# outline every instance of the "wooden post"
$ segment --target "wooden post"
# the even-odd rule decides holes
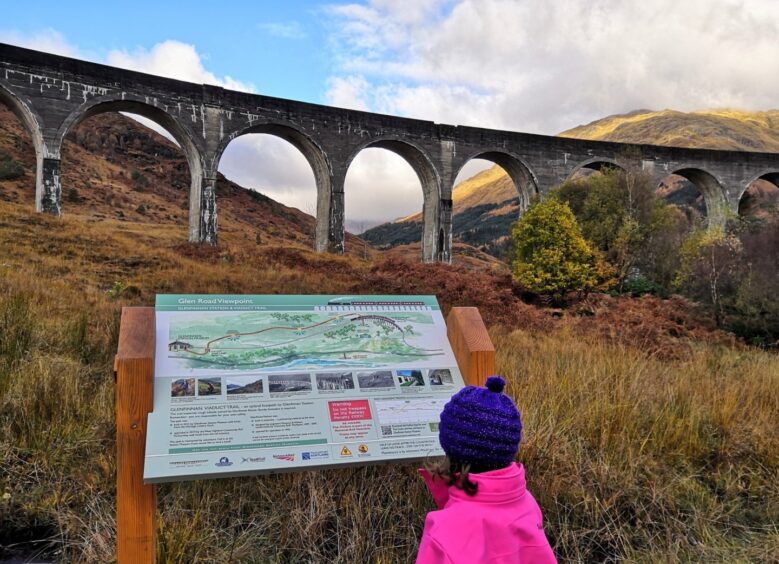
[[[487,377],[495,374],[495,350],[477,307],[453,307],[447,318],[447,335],[465,382],[470,385],[483,386]]]
[[[155,339],[155,313],[152,307],[123,307],[122,312],[117,355],[115,359],[116,394],[117,492],[116,539],[117,563],[122,564],[139,564],[154,563],[156,559],[156,489],[154,485],[143,485],[143,476],[147,415],[153,408],[153,370]]]

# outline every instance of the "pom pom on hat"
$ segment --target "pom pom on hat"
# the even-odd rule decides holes
[[[490,391],[498,393],[502,392],[505,386],[505,381],[502,377],[498,376],[489,376],[486,381],[486,386]]]
[[[442,448],[449,458],[483,468],[496,469],[508,466],[514,459],[518,450],[522,427],[520,414],[511,398],[502,393],[505,387],[505,380],[499,376],[490,376],[486,382],[486,387],[467,386],[454,395],[445,406],[440,416],[439,439]]]

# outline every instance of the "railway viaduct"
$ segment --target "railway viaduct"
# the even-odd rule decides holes
[[[217,240],[217,206],[215,186],[220,158],[230,141],[251,132],[280,136],[300,150],[312,167],[317,186],[316,250],[338,253],[344,252],[344,182],[349,165],[359,152],[372,146],[387,149],[403,157],[418,175],[424,195],[422,257],[425,261],[450,261],[452,240],[452,192],[458,172],[470,159],[482,158],[500,165],[512,179],[519,194],[520,209],[525,209],[533,195],[545,196],[549,190],[582,168],[599,169],[605,166],[640,168],[659,182],[670,174],[679,174],[695,184],[704,197],[710,224],[723,224],[729,215],[737,213],[741,196],[756,178],[779,184],[779,154],[706,150],[590,141],[443,124],[306,103],[228,90],[215,86],[189,83],[11,46],[0,43],[0,100],[16,114],[32,138],[37,158],[35,210],[57,215],[61,213],[60,156],[64,137],[78,122],[99,113],[123,111],[141,115],[161,125],[176,139],[188,162],[191,176],[189,199],[189,241],[214,244]]]

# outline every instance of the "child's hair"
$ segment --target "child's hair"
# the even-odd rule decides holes
[[[425,467],[432,476],[436,478],[442,479],[447,486],[454,486],[462,490],[468,495],[473,496],[477,494],[478,484],[470,480],[469,475],[471,472],[478,473],[480,469],[474,468],[468,463],[464,463],[446,457],[439,459],[425,461]]]

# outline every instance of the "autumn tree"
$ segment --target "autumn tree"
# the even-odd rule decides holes
[[[615,269],[620,291],[626,290],[638,280],[646,280],[642,287],[653,287],[666,291],[670,288],[674,273],[678,268],[679,249],[689,230],[689,222],[680,210],[657,196],[653,179],[641,171],[607,169],[590,177],[565,182],[553,190],[553,195],[568,203],[581,227],[583,236],[598,250]]]
[[[555,198],[549,198],[530,207],[512,227],[512,237],[514,245],[513,272],[517,282],[532,292],[549,296],[557,303],[562,302],[568,292],[587,292],[597,287],[601,273],[597,255],[584,238],[575,217],[567,204]]]
[[[747,222],[739,236],[741,244],[740,259],[737,266],[735,294],[727,297],[727,306],[731,311],[728,328],[754,344],[779,347],[779,294],[776,289],[779,278],[779,214],[761,218],[753,218]]]
[[[735,294],[736,275],[742,247],[740,240],[733,233],[728,233],[723,229],[710,228],[696,231],[684,242],[681,251],[681,264],[675,280],[676,287],[687,295],[711,306],[717,326],[721,327],[724,321],[726,298]]]

